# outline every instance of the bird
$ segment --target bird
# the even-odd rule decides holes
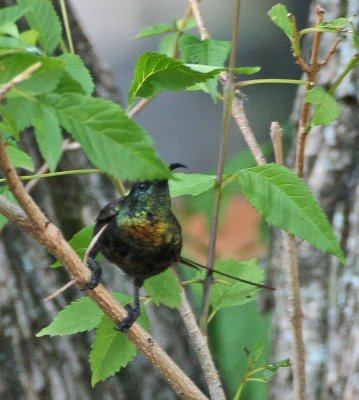
[[[100,234],[88,254],[87,263],[91,271],[91,278],[84,288],[91,290],[95,288],[101,280],[102,268],[95,259],[100,251],[108,260],[116,265],[132,278],[134,286],[133,303],[125,305],[127,316],[117,324],[116,329],[122,332],[128,331],[139,316],[140,312],[139,292],[145,280],[164,271],[169,267],[178,263],[183,263],[194,268],[209,268],[181,256],[182,242],[182,235],[181,226],[172,211],[168,180],[163,179],[135,182],[125,196],[105,206],[100,212],[96,219],[93,235]],[[259,287],[270,287],[234,277],[225,273],[216,271],[220,274]],[[182,163],[173,163],[168,166],[170,171],[179,168],[187,168]]]

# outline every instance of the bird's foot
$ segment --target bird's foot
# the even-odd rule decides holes
[[[115,329],[121,332],[127,332],[131,327],[135,321],[136,321],[140,314],[140,309],[136,307],[134,307],[129,304],[125,305],[126,312],[128,313],[126,318],[125,318],[118,324],[117,325]]]
[[[91,270],[91,276],[90,281],[85,284],[81,289],[82,290],[91,290],[98,286],[100,282],[101,277],[102,273],[102,270],[98,263],[93,259],[92,258],[88,258],[87,262],[89,267]]]

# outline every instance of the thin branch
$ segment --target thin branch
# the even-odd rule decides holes
[[[314,31],[314,36],[312,48],[311,59],[311,65],[315,65],[318,64],[318,58],[320,46],[320,43],[323,32],[317,31],[315,33]],[[316,27],[320,27],[318,26],[323,22],[323,18],[325,10],[319,5],[316,8]]]
[[[212,281],[213,268],[215,259],[215,252],[218,229],[219,213],[221,201],[222,189],[222,183],[230,130],[231,116],[234,98],[234,89],[233,74],[231,71],[235,66],[236,60],[240,10],[240,0],[236,0],[233,16],[230,62],[229,66],[230,72],[226,73],[222,78],[224,82],[223,89],[224,87],[223,113],[222,130],[217,167],[214,203],[210,233],[207,262],[207,266],[211,269],[207,273],[204,286],[204,295],[203,308],[200,322],[200,326],[203,332],[207,331],[210,303],[210,297]],[[201,18],[198,8],[196,17]],[[204,21],[201,25],[204,26]]]
[[[225,400],[225,396],[220,378],[213,360],[209,347],[207,337],[200,329],[196,321],[196,320],[186,296],[184,289],[182,289],[182,305],[181,303],[180,313],[183,320],[201,366],[210,393],[211,399],[221,400]]]
[[[282,232],[282,240],[284,250],[282,256],[282,265],[289,265],[289,269],[286,269],[287,272],[289,299],[291,305],[290,316],[290,321],[292,325],[294,337],[294,358],[293,356],[294,392],[295,400],[306,400],[306,394],[305,356],[305,348],[303,336],[303,315],[301,303],[301,298],[300,283],[297,248],[296,238],[286,232]],[[275,152],[275,159],[277,163],[283,165],[282,134],[282,130],[278,123],[272,121],[270,132]]]
[[[196,20],[197,25],[201,38],[201,40],[205,40],[209,38],[210,36],[208,31],[205,25],[204,20],[201,14],[199,6],[199,2],[196,0],[189,0],[195,20]]]
[[[0,87],[0,102],[2,102],[5,98],[8,92],[16,85],[21,83],[26,80],[30,79],[33,73],[41,67],[42,63],[41,62],[37,62],[27,68],[22,72]]]
[[[25,213],[16,205],[9,206],[0,196],[0,211],[13,222],[21,224],[26,230],[31,235],[62,263],[72,278],[83,285],[90,279],[90,271],[82,262],[56,226],[50,223],[25,190],[9,160],[6,150],[6,145],[0,137],[0,166],[6,178],[12,192],[24,209]],[[137,324],[134,324],[127,334],[128,336],[151,362],[164,376],[180,398],[195,400],[209,400],[161,348],[153,338]],[[87,293],[110,318],[117,323],[125,317],[127,312],[101,284]]]
[[[282,165],[284,164],[283,149],[283,138],[282,129],[278,122],[272,122],[271,125],[270,130],[270,134],[273,145],[275,155],[275,159],[277,163]]]
[[[83,262],[86,266],[87,264],[87,263],[90,251],[91,251],[101,235],[106,228],[107,228],[108,224],[105,224],[93,238],[90,243],[86,251],[83,260]]]
[[[243,104],[243,100],[239,99],[236,96],[233,102],[233,107],[232,114],[246,142],[248,147],[252,153],[255,158],[257,164],[260,165],[266,164],[266,160],[261,149],[257,140],[249,124],[248,119],[245,112]]]
[[[62,144],[62,152],[69,151],[77,150],[81,148],[81,145],[77,142],[73,142],[73,141],[69,139],[65,139]],[[22,180],[31,179],[31,181],[25,185],[25,190],[29,193],[33,190],[40,180],[40,178],[29,178],[29,176],[25,177],[21,177]],[[35,175],[41,175],[45,174],[48,170],[49,168],[46,162],[36,171]]]
[[[54,292],[45,298],[44,297],[44,301],[49,301],[53,299],[62,293],[69,288],[77,284],[77,281],[74,279],[72,279],[72,280],[68,282],[60,288],[58,289]]]
[[[153,99],[154,97],[150,98],[143,98],[140,100],[135,105],[127,114],[129,118],[132,118],[145,108]]]
[[[300,280],[299,274],[297,242],[295,237],[285,232],[282,232],[283,244],[284,249],[282,265],[289,265],[289,270],[287,275],[289,280],[288,293],[289,291],[289,301],[291,305],[290,316],[290,321],[292,325],[294,337],[294,351],[293,364],[294,400],[306,400],[306,385],[305,362],[305,348],[303,336],[303,315],[301,303]]]
[[[86,251],[83,260],[83,262],[86,266],[89,254],[91,250],[94,246],[104,230],[107,226],[109,224],[106,224],[106,225],[102,227],[100,231],[94,236],[89,245]],[[70,287],[78,283],[75,279],[73,279],[60,288],[50,295],[43,300],[47,301],[51,300],[59,295]]]

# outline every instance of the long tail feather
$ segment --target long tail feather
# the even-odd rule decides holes
[[[200,268],[213,271],[213,272],[226,277],[245,283],[259,288],[263,288],[271,290],[276,290],[276,289],[270,286],[253,282],[247,280],[232,276],[232,275],[219,271],[210,268],[206,266],[200,264],[194,261],[188,259],[181,256],[180,258],[180,262],[186,265],[196,269]]]

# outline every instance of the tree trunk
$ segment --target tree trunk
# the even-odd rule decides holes
[[[0,399],[36,400],[49,399],[54,400],[111,399],[176,399],[175,394],[160,375],[141,355],[126,370],[91,389],[91,375],[88,359],[93,333],[83,333],[68,337],[35,337],[36,333],[50,322],[59,310],[83,294],[73,287],[50,302],[44,302],[43,298],[52,293],[70,279],[63,270],[52,270],[48,267],[54,260],[31,238],[15,226],[7,225],[1,233],[0,250],[0,358],[1,365],[0,382]],[[117,196],[104,178],[98,175],[76,176],[43,180],[33,190],[32,195],[46,214],[64,233],[65,237],[69,238],[82,227],[90,225],[102,207]],[[169,353],[192,378],[203,383],[193,350],[188,348],[186,333],[177,313],[161,308],[160,315],[155,314],[154,335]],[[118,101],[119,95],[111,75],[102,65],[83,33],[70,7],[71,25],[77,53],[82,57],[89,68],[96,84],[96,95]],[[64,153],[58,169],[77,169],[90,167],[81,150]],[[123,276],[118,268],[107,268],[104,272],[103,282],[113,290],[124,289]],[[34,158],[38,167],[41,163],[32,134],[28,131],[22,145]],[[0,7],[12,5],[13,1],[1,0]]]
[[[358,316],[359,302],[359,282],[358,277],[359,267],[359,134],[358,91],[358,71],[356,68],[341,85],[335,95],[341,104],[342,112],[340,119],[329,126],[316,128],[311,131],[307,141],[306,155],[305,176],[316,197],[335,229],[347,257],[347,266],[342,266],[335,258],[317,251],[305,242],[299,243],[299,257],[302,291],[302,305],[304,317],[304,339],[306,347],[308,398],[328,400],[351,400],[359,398],[359,320]],[[282,288],[277,291],[273,322],[275,335],[273,360],[291,357],[293,341],[290,324],[288,320],[288,295],[281,277],[286,274],[285,264],[282,271],[278,270],[276,286]],[[321,71],[319,84],[325,87],[331,85],[355,51],[352,41],[349,37],[339,45],[335,58]],[[326,0],[320,3],[326,11],[324,19],[329,20],[344,16],[350,17],[358,12],[357,0],[342,1]],[[272,385],[272,394],[275,399],[292,399],[292,379],[289,371],[284,369],[280,371],[276,380]],[[277,235],[273,244],[276,256],[272,260],[273,265],[279,266],[282,249],[281,236]],[[329,49],[334,40],[333,35],[325,34],[323,41],[323,48]],[[297,105],[293,115],[297,121],[299,113]],[[311,16],[315,15],[313,3]]]

